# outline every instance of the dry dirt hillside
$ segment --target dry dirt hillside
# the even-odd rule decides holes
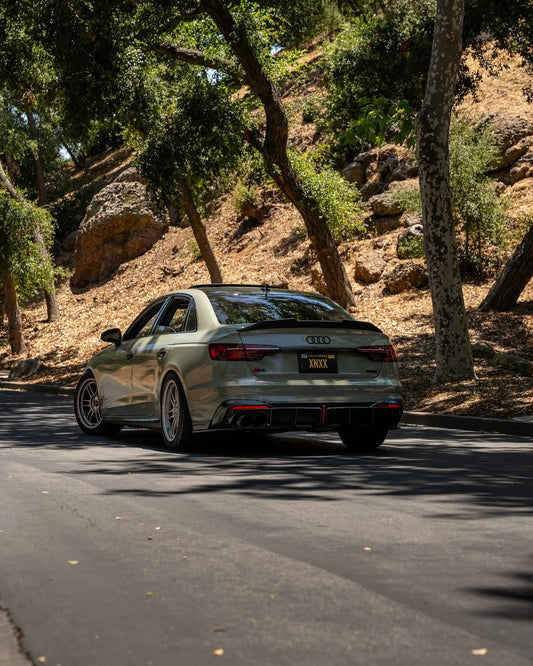
[[[99,339],[101,331],[112,326],[125,327],[146,302],[161,293],[210,281],[204,264],[195,258],[191,230],[171,226],[162,239],[146,254],[120,267],[111,279],[82,293],[73,294],[67,281],[59,289],[61,316],[57,322],[47,323],[44,302],[37,301],[23,308],[23,320],[30,357],[39,359],[43,363],[37,374],[25,381],[74,385],[88,358],[103,346]],[[358,254],[369,249],[395,252],[397,230],[381,236],[343,244],[340,249],[358,301],[356,316],[376,323],[389,335],[399,354],[407,410],[503,417],[533,416],[533,378],[485,360],[477,360],[477,380],[436,388],[431,387],[434,342],[432,328],[430,295],[427,289],[415,289],[396,295],[385,295],[380,285],[363,286],[354,280],[354,263]],[[207,229],[227,282],[286,284],[292,288],[313,289],[318,285],[313,278],[314,264],[299,216],[292,207],[280,201],[273,192],[265,191],[264,196],[269,212],[260,224],[243,233],[239,232],[240,220],[228,197],[220,200],[207,221]],[[516,354],[533,360],[533,280],[522,294],[518,306],[509,313],[480,313],[477,308],[491,284],[491,280],[483,283],[466,283],[464,289],[472,340],[487,342],[500,352]],[[525,82],[525,72],[516,66],[485,83],[477,100],[468,100],[464,106],[470,112],[510,110],[533,119],[533,109],[524,102],[519,92]],[[533,210],[533,178],[520,181],[515,196],[515,211]],[[0,368],[8,372],[16,360],[9,356],[5,338],[0,338]],[[117,169],[116,154],[111,161]]]

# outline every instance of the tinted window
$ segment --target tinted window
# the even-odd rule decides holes
[[[123,339],[127,340],[135,338],[145,337],[149,332],[165,300],[164,298],[150,305],[137,317],[124,334]]]
[[[194,302],[188,298],[178,297],[174,297],[158,320],[154,333],[159,334],[167,334],[178,333],[184,331],[192,331],[196,330],[196,312]]]
[[[195,331],[197,328],[197,320],[196,307],[194,301],[192,301],[189,308],[185,326],[185,331]]]
[[[170,333],[179,332],[183,330],[190,302],[188,299],[178,298],[174,298],[161,317],[158,323],[158,328],[161,328],[161,332]]]
[[[269,291],[265,293],[244,293],[225,291],[209,291],[207,293],[219,322],[223,324],[250,324],[258,322],[285,319],[295,319],[299,321],[341,321],[352,317],[339,306],[328,299],[318,295],[314,295]]]

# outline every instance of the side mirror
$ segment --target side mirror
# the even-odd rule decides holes
[[[117,347],[120,346],[122,340],[122,336],[121,332],[119,328],[114,328],[104,331],[100,336],[102,341],[112,343]]]

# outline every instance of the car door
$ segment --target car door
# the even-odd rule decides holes
[[[134,358],[135,346],[148,335],[159,315],[167,299],[163,298],[152,303],[137,317],[124,334],[121,344],[117,347],[112,347],[105,351],[95,370],[99,379],[99,391],[102,401],[101,409],[103,417],[112,420],[126,420],[132,417],[132,363]]]
[[[181,335],[186,331],[191,330],[191,326],[196,326],[194,302],[190,297],[177,295],[169,299],[149,334],[137,341],[133,348],[132,371],[132,413],[137,421],[157,421],[159,417],[159,387],[161,374],[165,368],[169,346],[177,344]]]

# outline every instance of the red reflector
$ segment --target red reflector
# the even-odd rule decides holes
[[[265,410],[270,408],[266,405],[238,405],[230,408],[230,411],[241,410]]]
[[[209,344],[209,354],[212,359],[218,361],[249,361],[262,359],[266,354],[270,354],[279,351],[279,347],[268,345],[253,345],[231,344]]]
[[[372,360],[382,362],[395,362],[398,360],[396,352],[393,346],[390,345],[386,346],[378,346],[360,347],[356,349],[356,351],[366,356]]]
[[[399,409],[402,407],[397,403],[379,403],[372,406],[375,408],[395,409]]]

